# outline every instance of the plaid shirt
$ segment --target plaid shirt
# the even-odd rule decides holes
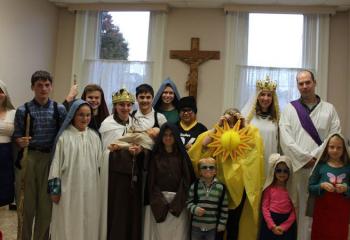
[[[51,149],[59,127],[63,122],[66,115],[66,111],[65,107],[61,104],[57,104],[59,119],[58,118],[59,126],[57,126],[57,122],[54,116],[54,103],[51,99],[44,105],[40,105],[34,98],[32,101],[28,102],[28,106],[31,117],[32,125],[31,134],[30,134],[32,138],[30,142],[29,147],[38,148],[44,148]],[[25,136],[25,114],[26,112],[24,104],[17,109],[14,122],[15,128],[13,135],[14,138],[17,138]]]

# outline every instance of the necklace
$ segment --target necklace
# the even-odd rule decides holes
[[[266,119],[271,116],[270,115],[269,113],[262,113],[264,112],[260,113],[259,112],[258,116],[263,119]]]

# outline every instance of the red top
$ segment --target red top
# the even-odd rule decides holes
[[[279,225],[284,231],[288,230],[296,219],[296,215],[295,212],[294,207],[289,197],[288,192],[286,188],[273,186],[269,186],[269,187],[265,189],[263,193],[262,206],[262,212],[265,220],[267,224],[267,226],[270,230],[276,225],[273,220],[270,212],[284,214],[291,213],[286,221]]]

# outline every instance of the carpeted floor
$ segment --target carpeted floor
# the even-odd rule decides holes
[[[10,211],[7,206],[4,207],[0,207],[0,229],[2,232],[3,236],[3,240],[16,240],[17,234],[17,215],[16,211]]]

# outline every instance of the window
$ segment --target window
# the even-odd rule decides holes
[[[303,15],[279,14],[249,14],[249,29],[248,52],[248,65],[253,66],[272,67],[301,68],[302,64],[302,48],[303,26]]]
[[[121,88],[125,88],[129,91],[135,93],[135,88],[140,84],[146,82],[150,82],[152,73],[152,64],[147,61],[147,51],[150,12],[100,12],[97,36],[97,49],[96,57],[91,59],[85,59],[84,64],[84,74],[86,83],[94,83],[100,85],[103,89],[106,97],[106,101],[110,110],[112,109],[111,98],[112,94]]]
[[[100,43],[100,59],[106,59],[124,60],[135,61],[146,61],[147,57],[148,32],[149,24],[149,12],[101,12],[101,28],[100,34],[101,38]]]
[[[239,66],[239,87],[241,92],[248,92],[255,95],[255,86],[256,80],[263,79],[268,76],[278,84],[277,92],[281,109],[292,99],[296,99],[299,95],[296,85],[295,77],[297,73],[303,65],[303,34],[304,16],[296,14],[257,14],[249,13],[249,19],[248,42],[247,64]],[[239,104],[242,108],[249,97],[247,94],[240,96]]]

